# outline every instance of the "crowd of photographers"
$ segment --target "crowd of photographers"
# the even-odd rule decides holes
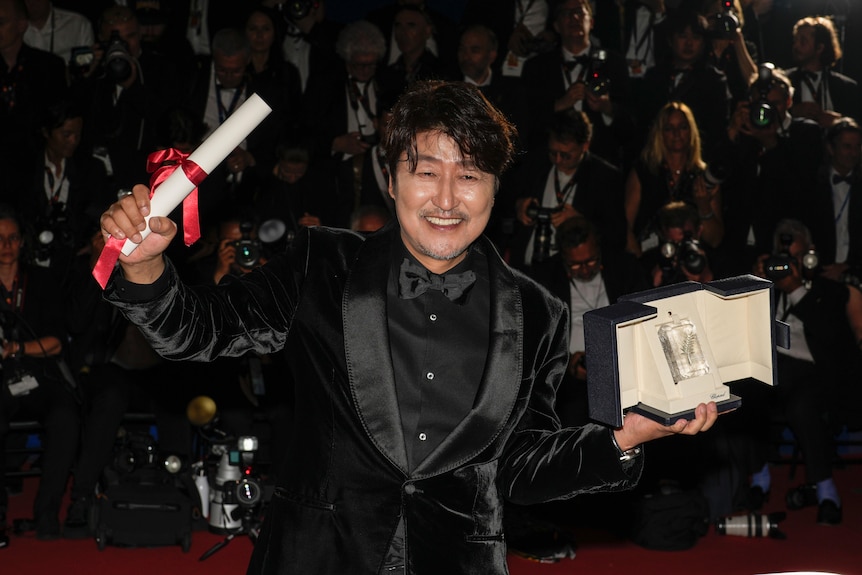
[[[826,14],[835,3],[752,0],[662,0],[590,2],[586,0],[467,0],[456,18],[418,0],[400,0],[368,11],[363,19],[342,24],[327,17],[325,0],[89,2],[84,14],[47,0],[0,0],[0,202],[21,222],[20,275],[37,266],[68,303],[61,353],[72,374],[18,393],[3,393],[0,435],[13,417],[51,418],[70,390],[79,404],[83,440],[73,470],[72,504],[61,531],[59,481],[44,482],[32,526],[41,539],[87,534],[88,509],[124,413],[136,404],[160,416],[160,446],[188,457],[191,443],[183,405],[201,389],[237,410],[235,425],[240,434],[252,425],[247,415],[266,404],[274,423],[289,426],[289,388],[279,357],[249,358],[206,367],[164,364],[132,328],[105,305],[89,272],[103,245],[96,218],[118,195],[149,179],[147,157],[169,147],[188,154],[254,92],[274,110],[207,178],[199,189],[202,240],[191,246],[173,245],[171,257],[189,281],[218,282],[248,271],[286,245],[301,226],[327,225],[371,231],[391,217],[387,170],[378,146],[391,104],[410,82],[453,79],[474,84],[518,126],[520,151],[515,167],[502,178],[488,234],[512,265],[537,278],[568,303],[572,312],[572,362],[558,403],[565,424],[585,420],[582,314],[630,292],[687,280],[706,281],[751,272],[774,280],[780,293],[778,318],[789,322],[797,344],[779,362],[783,392],[750,401],[794,429],[806,460],[806,483],[793,493],[795,505],[818,505],[818,520],[829,525],[842,522],[840,499],[831,476],[832,438],[842,426],[858,426],[850,410],[862,322],[857,296],[862,275],[860,176],[862,94],[853,76],[862,66],[859,50],[843,59],[841,41],[862,24],[847,13]],[[747,493],[728,505],[756,507],[769,493],[769,444],[750,448],[771,431],[739,416],[721,432],[747,446],[731,457]],[[13,344],[41,336],[15,306],[16,285],[4,285],[3,334]],[[19,353],[11,344],[3,352],[4,381],[20,384]],[[55,468],[58,441],[46,436],[43,471]],[[278,384],[251,385],[261,366]],[[0,533],[4,522],[7,484],[0,494]]]

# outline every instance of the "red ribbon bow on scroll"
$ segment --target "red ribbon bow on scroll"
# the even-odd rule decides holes
[[[187,159],[188,155],[173,148],[153,152],[147,158],[147,172],[152,174],[150,180],[150,198],[155,192],[157,187],[164,181],[178,168],[182,169],[186,177],[195,187],[192,191],[183,201],[183,221],[184,241],[187,246],[192,244],[200,238],[200,228],[198,214],[198,192],[197,187],[208,175],[202,168],[195,163]],[[99,285],[104,289],[117,262],[125,240],[109,237],[92,272]]]

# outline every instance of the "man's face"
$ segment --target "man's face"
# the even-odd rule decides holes
[[[839,133],[834,142],[827,147],[830,154],[832,167],[839,173],[843,175],[848,173],[858,166],[862,157],[862,134],[850,130]]]
[[[548,144],[548,151],[549,157],[553,165],[560,171],[567,175],[573,174],[579,165],[582,159],[584,154],[589,147],[589,143],[580,144],[574,140],[564,141],[551,137]]]
[[[411,10],[403,10],[397,14],[393,24],[393,30],[394,38],[401,52],[407,54],[414,54],[419,53],[424,49],[426,42],[431,36],[431,27],[423,15],[418,12]]]
[[[675,110],[668,117],[662,129],[662,141],[667,152],[676,153],[687,152],[690,145],[691,135],[691,128],[684,114]]]
[[[54,129],[46,134],[45,146],[48,151],[61,158],[68,158],[72,157],[79,144],[83,125],[83,118],[69,118],[61,126]]]
[[[586,47],[589,43],[589,35],[594,25],[589,6],[586,5],[589,0],[568,0],[560,7],[559,12],[554,22],[554,28],[560,35],[564,46]]]
[[[700,231],[695,223],[687,221],[683,227],[672,227],[664,229],[662,234],[664,241],[671,242],[678,244],[682,242],[688,236],[695,240],[699,240]]]
[[[137,22],[133,20],[122,21],[111,24],[106,24],[102,26],[99,40],[103,42],[107,42],[114,31],[118,32],[119,36],[128,46],[129,53],[136,58],[141,57],[141,33],[140,28]]]
[[[243,54],[239,54],[228,56],[217,51],[213,53],[213,60],[216,77],[219,84],[224,88],[233,89],[238,87],[242,84],[249,59],[247,55]]]
[[[573,280],[586,282],[592,280],[601,270],[599,247],[594,237],[590,237],[587,241],[575,247],[562,250],[561,255],[568,277]]]
[[[0,51],[5,51],[21,45],[23,37],[28,25],[27,19],[16,13],[11,1],[7,0],[0,0]]]
[[[365,53],[358,53],[352,55],[350,60],[346,64],[349,75],[356,80],[360,82],[369,82],[375,75],[378,63],[378,59],[375,54]]]
[[[701,35],[696,33],[689,27],[681,32],[672,35],[671,42],[671,46],[675,67],[684,67],[691,66],[699,60],[703,51],[704,45],[704,39]]]
[[[792,51],[794,60],[801,66],[819,62],[821,52],[823,51],[823,46],[815,43],[814,32],[813,28],[809,26],[801,26],[797,31],[793,38]]]
[[[17,262],[19,258],[22,241],[20,230],[16,222],[11,219],[0,219],[0,264],[10,265]]]
[[[401,235],[405,245],[412,255],[430,271],[441,274],[458,264],[466,257],[466,250],[482,233],[489,219],[494,200],[496,177],[477,168],[470,158],[464,158],[454,140],[438,132],[422,132],[417,137],[418,162],[415,171],[409,171],[405,152],[396,167],[395,182],[390,182],[389,193],[394,198],[397,217],[401,226]]]
[[[778,117],[778,121],[781,122],[785,116],[786,113],[791,104],[791,100],[780,87],[773,87],[768,91],[766,98],[767,101],[776,112]]]
[[[477,31],[468,31],[462,35],[458,51],[458,61],[461,72],[467,77],[475,81],[483,80],[486,76],[491,64],[496,58],[497,52],[491,49],[491,44],[485,34]]]

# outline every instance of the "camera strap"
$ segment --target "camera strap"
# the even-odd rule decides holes
[[[0,283],[0,290],[2,290],[2,300],[0,300],[0,308],[16,314],[23,312],[26,287],[27,283],[27,274],[19,274],[13,282],[12,289],[8,290]]]
[[[559,206],[562,206],[570,200],[570,195],[574,195],[574,190],[577,183],[576,180],[576,174],[573,174],[567,183],[561,188],[559,175],[559,171],[555,166],[554,171],[554,189],[556,198]]]
[[[221,92],[228,89],[219,86],[214,73],[214,79],[216,94],[216,101],[218,109],[219,121],[220,124],[224,123],[227,118],[234,112],[244,91],[245,85],[245,81],[242,82],[234,91],[229,107],[225,108],[224,104],[221,97]]]

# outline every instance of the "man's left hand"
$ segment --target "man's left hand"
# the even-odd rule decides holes
[[[714,401],[706,404],[699,404],[695,410],[695,418],[690,420],[680,419],[670,425],[665,425],[636,413],[628,413],[625,417],[622,428],[614,430],[615,438],[620,449],[626,451],[650,441],[673,435],[692,435],[709,430],[716,422],[718,415],[717,407]]]

